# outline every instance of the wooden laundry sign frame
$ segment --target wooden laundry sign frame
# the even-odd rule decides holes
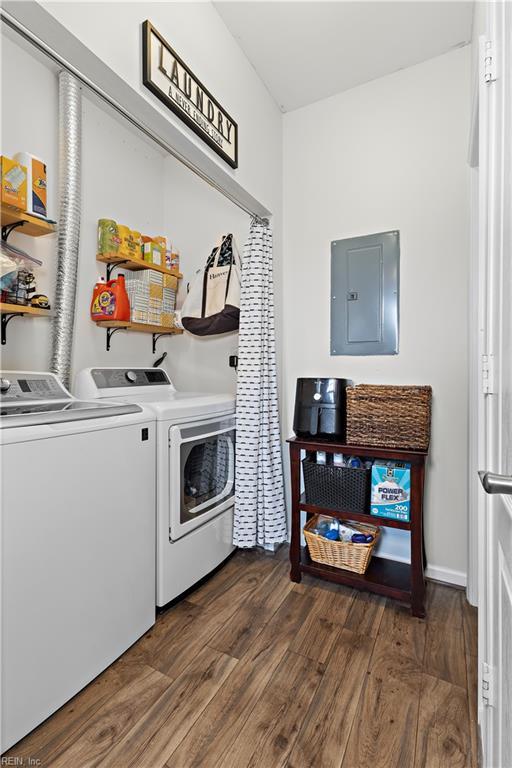
[[[226,162],[233,168],[238,168],[238,125],[228,113],[205,87],[151,23],[147,19],[142,26],[143,33],[142,44],[143,84],[161,101],[170,109]]]

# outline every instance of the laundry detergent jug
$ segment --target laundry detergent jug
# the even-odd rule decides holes
[[[92,321],[111,320],[130,321],[130,306],[128,296],[125,285],[125,276],[121,274],[116,277],[118,278],[105,282],[101,277],[94,287],[90,313]]]

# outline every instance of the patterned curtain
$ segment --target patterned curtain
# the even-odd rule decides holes
[[[240,547],[264,546],[281,543],[286,540],[287,533],[278,406],[275,343],[272,259],[272,232],[267,223],[252,221],[248,242],[244,246],[240,308],[239,359],[236,416],[236,487],[233,542]]]

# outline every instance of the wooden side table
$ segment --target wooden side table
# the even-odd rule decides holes
[[[295,437],[288,440],[290,452],[292,503],[292,521],[290,555],[291,566],[290,577],[293,582],[300,582],[302,573],[308,573],[333,582],[369,591],[409,603],[413,615],[421,618],[425,617],[425,586],[424,569],[426,565],[423,535],[423,497],[425,466],[427,451],[411,451],[350,445],[317,439],[304,439]],[[305,498],[301,493],[301,451],[310,453],[318,451],[348,454],[354,456],[396,460],[411,463],[411,489],[410,522],[381,518],[370,515],[326,508],[306,503]],[[306,547],[301,547],[301,512],[306,512],[308,517],[314,514],[320,514],[410,531],[411,535],[411,564],[373,556],[365,575],[313,562]]]

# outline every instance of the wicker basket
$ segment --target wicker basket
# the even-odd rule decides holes
[[[380,536],[380,529],[376,526],[368,524],[350,522],[350,525],[364,533],[368,533],[374,535],[374,540],[368,544],[355,544],[351,542],[333,541],[314,533],[310,529],[315,527],[318,516],[314,516],[305,526],[303,530],[311,559],[315,562],[362,574],[366,572],[375,546]]]
[[[341,510],[356,513],[367,513],[370,506],[371,469],[342,467],[337,465],[319,464],[307,458],[302,461],[306,503],[336,510]]]
[[[347,388],[347,444],[419,450],[427,450],[429,446],[432,390],[430,386],[399,386],[360,385]]]

